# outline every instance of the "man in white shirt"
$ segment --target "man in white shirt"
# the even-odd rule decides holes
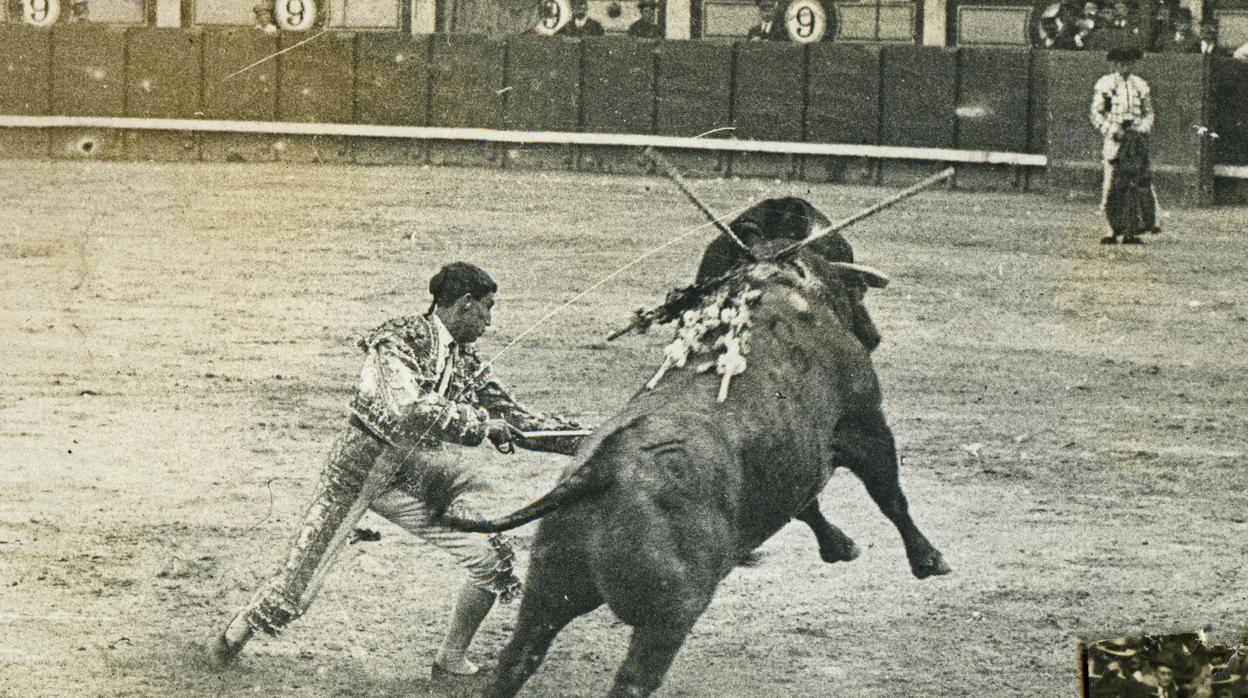
[[[1145,138],[1153,129],[1155,119],[1148,82],[1132,72],[1142,53],[1138,48],[1117,47],[1108,52],[1107,57],[1113,68],[1112,72],[1101,77],[1095,84],[1090,113],[1092,123],[1104,136],[1102,155],[1104,171],[1101,204],[1110,220],[1111,233],[1102,238],[1102,244],[1112,244],[1120,237],[1124,243],[1140,243],[1134,232],[1116,230],[1113,213],[1109,209],[1111,188],[1120,169],[1119,156],[1122,142],[1130,134],[1144,150],[1145,162],[1141,179],[1147,179],[1147,143]],[[1148,180],[1148,200],[1143,208],[1143,231],[1161,233],[1156,221],[1156,196]]]
[[[490,324],[496,284],[483,269],[459,262],[444,266],[429,282],[434,301],[426,315],[396,318],[379,326],[358,344],[366,355],[347,428],[341,433],[324,468],[315,495],[281,568],[234,617],[213,648],[213,657],[220,666],[231,663],[257,630],[273,636],[308,609],[333,559],[363,514],[370,509],[451,555],[469,577],[459,591],[442,648],[434,659],[433,674],[469,675],[478,670],[465,656],[466,649],[498,596],[507,602],[521,587],[512,570],[514,555],[506,538],[463,533],[430,523],[440,512],[430,484],[463,475],[455,467],[440,466],[434,455],[446,443],[475,447],[487,439],[504,453],[513,446],[571,454],[582,437],[574,435],[540,440],[525,439],[521,431],[575,429],[573,422],[532,412],[516,402],[492,376],[471,347]]]

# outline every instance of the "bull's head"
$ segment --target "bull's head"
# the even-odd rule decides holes
[[[882,340],[866,308],[864,298],[867,287],[882,288],[889,282],[883,274],[866,266],[855,264],[852,246],[837,232],[816,241],[803,250],[801,257],[808,267],[829,289],[828,299],[837,313],[868,350],[873,350]],[[829,225],[829,219],[803,199],[792,196],[762,201],[739,216],[728,225],[757,257],[764,257],[808,236],[811,232]],[[735,242],[721,236],[710,243],[703,256],[696,277],[698,283],[717,277],[750,260]]]
[[[849,262],[828,261],[817,254],[805,254],[802,261],[823,283],[827,290],[823,295],[826,301],[831,304],[836,314],[850,329],[868,351],[874,350],[881,342],[882,338],[865,305],[865,295],[868,287],[882,288],[888,284],[888,278],[874,269]]]

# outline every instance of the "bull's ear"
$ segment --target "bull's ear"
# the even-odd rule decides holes
[[[883,273],[869,266],[854,263],[842,262],[831,262],[832,266],[857,272],[868,287],[881,289],[886,287],[890,283],[890,279]]]

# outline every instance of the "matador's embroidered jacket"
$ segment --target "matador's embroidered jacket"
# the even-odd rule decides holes
[[[443,347],[434,319],[422,315],[392,319],[378,327],[357,343],[366,354],[357,392],[351,404],[352,412],[371,433],[391,445],[410,444],[436,449],[444,441],[473,447],[482,443],[487,433],[487,419],[500,418],[522,431],[578,429],[576,422],[535,412],[518,403],[493,377],[488,367],[482,371],[482,362],[473,348],[455,345]],[[583,436],[519,440],[516,444],[527,449],[572,454]]]

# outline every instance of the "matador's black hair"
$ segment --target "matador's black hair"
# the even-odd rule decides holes
[[[453,262],[442,267],[430,280],[429,289],[433,299],[428,311],[430,315],[438,305],[448,306],[466,294],[477,300],[497,291],[497,284],[486,271],[475,265],[464,262]]]

